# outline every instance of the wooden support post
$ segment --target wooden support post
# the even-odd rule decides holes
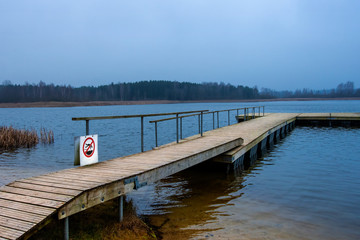
[[[246,121],[246,109],[248,108],[244,108],[244,121]]]
[[[67,216],[64,220],[64,240],[69,240],[69,219]]]
[[[219,111],[217,111],[217,128],[219,128]]]
[[[144,118],[145,117],[141,116],[141,152],[144,152]]]
[[[120,196],[119,199],[119,222],[122,222],[123,220],[123,196]]]

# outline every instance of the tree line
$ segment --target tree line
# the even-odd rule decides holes
[[[9,81],[4,81],[0,86],[0,103],[6,103],[29,102],[44,102],[48,101],[71,102],[106,101],[129,101],[152,100],[175,100],[179,101],[216,100],[231,100],[254,99],[285,98],[327,98],[350,97],[360,97],[360,89],[355,89],[353,81],[339,84],[337,88],[325,90],[317,90],[305,89],[293,91],[277,91],[265,88],[260,91],[255,87],[249,87],[240,85],[236,86],[230,84],[220,83],[198,83],[158,80],[128,83],[112,83],[108,85],[73,87],[69,85],[61,85],[47,84],[41,81],[37,84],[13,84]]]
[[[61,85],[47,84],[41,81],[37,84],[31,84],[17,85],[7,81],[0,85],[0,102],[6,103],[13,102],[39,102],[52,101],[75,102],[100,101],[127,101],[150,100],[177,100],[181,101],[192,100],[223,100],[246,99],[255,99],[260,97],[259,93],[256,87],[234,86],[230,84],[220,83],[196,83],[159,80],[153,81],[143,81],[131,83],[119,83],[99,86],[95,87],[93,86],[73,87],[69,85]]]
[[[340,83],[337,87],[332,89],[314,90],[306,88],[302,89],[303,90],[298,89],[294,91],[277,91],[270,89],[266,88],[262,88],[260,94],[265,98],[343,98],[360,97],[360,88],[356,89],[354,83],[354,82],[349,81],[345,83]]]

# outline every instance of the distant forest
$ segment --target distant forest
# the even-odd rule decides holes
[[[30,102],[44,102],[49,101],[72,102],[105,101],[126,101],[149,100],[173,100],[184,101],[191,100],[195,101],[200,100],[230,100],[253,99],[282,98],[326,98],[349,97],[360,97],[360,89],[355,89],[353,81],[339,84],[336,89],[324,90],[313,90],[307,89],[292,91],[277,91],[262,88],[260,92],[256,87],[249,87],[240,85],[236,86],[230,84],[220,83],[198,83],[182,82],[159,80],[143,81],[131,83],[120,83],[98,86],[97,87],[91,86],[76,87],[61,85],[47,84],[41,81],[37,84],[27,84],[21,85],[13,84],[9,81],[4,81],[0,86],[0,103],[7,103]]]

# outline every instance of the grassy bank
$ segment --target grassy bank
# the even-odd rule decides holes
[[[90,106],[100,106],[123,105],[136,105],[159,104],[164,104],[187,103],[219,103],[240,102],[238,103],[245,102],[263,102],[286,101],[311,101],[334,100],[360,100],[357,96],[356,98],[287,98],[265,99],[255,99],[233,100],[215,100],[193,101],[182,101],[160,100],[134,101],[102,101],[80,102],[39,102],[17,103],[0,103],[0,108],[27,108],[50,107],[67,107]]]
[[[87,210],[69,217],[70,235],[70,240],[127,240],[140,239],[149,240],[158,239],[153,229],[146,224],[144,220],[138,217],[132,202],[125,202],[124,215],[124,220],[120,223],[118,220],[118,199],[114,199],[103,204],[101,204]],[[30,238],[31,240],[63,239],[63,221],[59,221],[55,216],[53,221],[37,233]]]

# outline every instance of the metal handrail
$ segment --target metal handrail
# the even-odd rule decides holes
[[[228,125],[230,125],[230,112],[233,111],[237,111],[237,115],[239,115],[239,110],[244,110],[244,121],[248,120],[247,119],[247,114],[250,113],[250,109],[252,109],[252,118],[255,118],[256,113],[255,109],[259,108],[259,117],[261,114],[261,108],[263,108],[263,117],[265,114],[265,106],[258,106],[254,107],[249,107],[237,108],[221,110],[212,111],[208,111],[200,113],[193,114],[176,117],[166,118],[154,120],[149,121],[149,123],[154,123],[155,125],[155,144],[157,148],[158,146],[157,135],[157,123],[176,119],[180,119],[180,139],[183,139],[182,134],[182,122],[183,118],[195,116],[199,116],[198,117],[199,134],[203,135],[203,115],[206,114],[213,114],[213,129],[215,129],[215,112],[217,115],[217,128],[219,128],[219,113],[222,112],[228,112]]]
[[[144,118],[147,117],[163,116],[172,115],[176,115],[175,119],[177,119],[176,123],[177,137],[177,142],[179,142],[179,125],[178,120],[181,114],[198,113],[202,115],[203,115],[203,113],[209,111],[207,110],[198,110],[196,111],[175,112],[166,113],[146,114],[134,115],[130,115],[110,116],[88,117],[80,117],[72,118],[73,121],[86,121],[86,135],[89,135],[89,121],[92,120],[97,120],[114,119],[135,118],[141,118],[141,150],[143,153],[144,149]],[[202,118],[201,116],[201,120],[202,122]]]

